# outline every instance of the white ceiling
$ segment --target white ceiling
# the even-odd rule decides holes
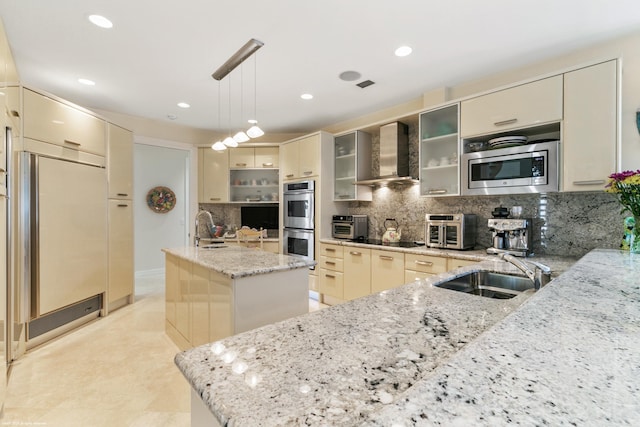
[[[231,128],[240,128],[253,113],[253,76],[257,64],[257,118],[265,132],[308,132],[418,98],[424,92],[535,62],[640,29],[640,2],[636,0],[314,0],[127,0],[0,0],[0,11],[23,85],[42,89],[86,107],[168,121],[167,115],[176,115],[175,123],[225,132],[229,126],[229,85],[231,89]],[[221,126],[218,126],[218,83],[210,75],[250,38],[261,40],[265,45],[251,58],[221,81]],[[112,20],[115,26],[107,31],[88,22],[89,14],[101,14]],[[346,70],[359,71],[363,78],[353,82],[341,81],[337,75]],[[413,54],[403,58],[394,57],[394,49],[405,44],[413,47]],[[95,81],[97,86],[87,87],[76,82],[81,76]],[[363,90],[354,84],[368,78],[376,84]],[[304,101],[299,96],[305,92],[314,94],[314,100]],[[239,103],[241,87],[244,93],[242,123]],[[182,100],[192,106],[185,110],[175,106]]]

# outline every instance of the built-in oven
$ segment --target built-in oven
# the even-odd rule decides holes
[[[314,259],[314,230],[294,229],[284,228],[283,235],[284,254],[303,257],[310,260]]]
[[[542,142],[462,154],[462,195],[481,195],[527,193],[556,192],[559,188],[559,171],[558,158],[559,141]]]
[[[290,228],[312,230],[314,229],[314,180],[303,181],[284,184],[283,193],[283,227]]]

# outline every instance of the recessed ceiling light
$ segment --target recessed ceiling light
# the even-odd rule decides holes
[[[395,55],[401,57],[407,56],[412,53],[412,48],[408,46],[401,46],[395,50]]]
[[[313,95],[312,94],[304,93],[306,94],[302,94],[301,97],[302,99],[307,100],[313,99]]]
[[[90,86],[95,86],[96,83],[94,81],[87,79],[83,78],[79,78],[78,81],[79,83]]]
[[[258,122],[258,121],[254,119],[250,119],[249,118],[248,123],[253,124],[257,124]]]
[[[357,80],[361,78],[361,74],[359,72],[355,71],[345,71],[339,74],[339,78],[344,81],[352,81]]]
[[[190,108],[190,104],[189,104],[185,102],[180,102],[176,105],[181,108]]]
[[[88,18],[93,24],[102,28],[112,28],[113,24],[110,20],[103,16],[99,15],[90,15]]]

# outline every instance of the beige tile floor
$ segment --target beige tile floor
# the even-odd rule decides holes
[[[57,339],[29,351],[13,364],[0,426],[92,427],[137,426],[170,427],[190,426],[189,385],[174,365],[173,358],[179,350],[164,333],[164,277],[136,279],[136,302]],[[310,312],[325,306],[310,299]]]

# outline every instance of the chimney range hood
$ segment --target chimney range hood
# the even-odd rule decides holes
[[[391,184],[416,184],[420,182],[409,175],[409,153],[408,126],[400,122],[394,122],[380,127],[380,151],[379,155],[380,161],[380,176],[368,180],[356,181],[355,185],[368,185],[373,186]]]

